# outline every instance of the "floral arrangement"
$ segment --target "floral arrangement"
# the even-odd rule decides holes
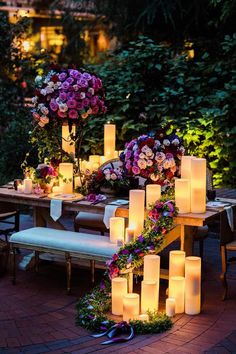
[[[120,158],[123,163],[125,173],[130,176],[140,176],[151,181],[152,183],[156,183],[165,186],[171,186],[174,177],[179,175],[179,167],[181,160],[181,158],[185,151],[180,139],[176,134],[166,135],[163,131],[155,136],[147,135],[142,135],[126,144],[124,152],[120,154]]]
[[[138,268],[143,265],[143,257],[147,254],[151,253],[155,254],[159,252],[165,238],[165,234],[171,230],[174,226],[173,217],[177,215],[177,209],[173,200],[169,200],[158,201],[147,210],[144,229],[140,236],[132,242],[125,245],[119,249],[118,253],[114,254],[111,260],[107,262],[109,276],[111,279],[119,275],[123,271],[129,268]]]
[[[85,295],[84,297],[80,299],[76,306],[77,311],[76,320],[76,324],[89,330],[100,333],[101,332],[107,331],[115,325],[115,321],[111,319],[107,316],[111,308],[111,291],[110,282],[102,282],[99,286],[95,287],[91,293]],[[129,321],[132,328],[135,334],[160,333],[166,331],[172,327],[172,322],[170,318],[165,314],[157,312],[149,312],[149,321],[145,322],[138,320]],[[121,339],[117,338],[113,338],[110,335],[109,338],[112,338],[109,342],[103,344],[110,344],[115,343]],[[125,324],[123,321],[116,325],[117,326]]]
[[[44,164],[39,164],[35,170],[34,173],[34,181],[37,182],[42,182],[42,180],[45,184],[49,184],[52,180],[53,179],[58,177],[58,171],[56,167],[51,164],[50,165]]]
[[[89,185],[90,183],[90,189],[94,190],[98,190],[102,187],[106,188],[110,188],[114,190],[122,188],[128,188],[129,186],[129,180],[126,175],[125,177],[124,171],[122,168],[118,167],[117,168],[111,167],[107,167],[107,168],[96,171],[91,175]]]
[[[53,69],[45,76],[36,76],[35,81],[36,88],[35,95],[32,100],[34,107],[32,111],[33,117],[41,128],[53,120],[59,121],[62,123],[66,120],[73,122],[75,124],[86,119],[92,115],[96,115],[100,113],[105,113],[107,109],[104,102],[104,92],[102,82],[96,75],[86,72],[73,69],[65,69],[61,70],[57,69]]]

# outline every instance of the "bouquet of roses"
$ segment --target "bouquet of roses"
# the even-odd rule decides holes
[[[174,134],[166,136],[162,133],[155,136],[146,135],[142,135],[126,144],[124,152],[120,154],[120,158],[123,163],[123,167],[127,176],[140,176],[154,183],[167,186],[172,184],[173,177],[179,175],[179,167],[181,160],[181,158],[185,151],[178,136]]]
[[[108,167],[103,170],[99,170],[94,172],[91,176],[90,187],[91,190],[99,190],[101,187],[113,189],[126,188],[130,187],[129,186],[129,179],[124,174],[124,170],[119,167],[115,168],[111,167]]]
[[[52,165],[43,164],[39,164],[35,170],[34,175],[34,181],[38,183],[41,183],[50,184],[53,179],[57,177],[58,177],[58,172],[56,168]]]
[[[40,127],[43,127],[51,121],[58,120],[62,123],[65,119],[76,124],[92,115],[96,115],[101,113],[105,113],[107,109],[104,103],[104,92],[101,79],[93,74],[73,69],[67,69],[59,70],[52,70],[45,76],[37,76],[35,79],[36,88],[35,95],[32,100],[34,107],[32,111],[33,117],[38,123]]]

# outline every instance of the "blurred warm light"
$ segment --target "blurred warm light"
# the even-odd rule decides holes
[[[22,43],[23,50],[26,52],[29,52],[30,48],[30,42],[28,40],[24,40]]]
[[[187,50],[187,59],[193,59],[195,55],[194,49],[191,47],[193,47],[193,43],[188,41],[185,41],[184,45]]]
[[[100,30],[98,34],[98,41],[97,39],[98,49],[100,51],[106,51],[109,47],[109,42],[107,37],[106,36],[104,31],[102,30]]]
[[[41,27],[40,30],[40,36],[41,48],[44,50],[53,50],[54,53],[58,54],[61,52],[61,48],[66,41],[66,38],[62,32],[63,31],[62,27],[58,26],[54,27],[55,26],[50,26],[48,27]]]

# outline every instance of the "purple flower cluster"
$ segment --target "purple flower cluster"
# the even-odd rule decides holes
[[[120,158],[123,163],[124,170],[128,176],[140,176],[144,178],[149,179],[153,182],[162,185],[169,185],[174,176],[179,175],[179,167],[181,158],[184,153],[184,148],[181,144],[181,142],[177,135],[173,134],[169,136],[161,134],[156,136],[142,135],[126,144],[124,152],[121,154]]]
[[[70,69],[59,71],[50,71],[47,76],[37,76],[35,80],[36,85],[35,96],[31,99],[35,109],[32,110],[33,116],[40,126],[43,127],[53,119],[68,119],[74,121],[87,118],[91,115],[96,115],[107,111],[104,101],[105,96],[101,79],[94,75],[86,72],[82,72],[78,70]]]

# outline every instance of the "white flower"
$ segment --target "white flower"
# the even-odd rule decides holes
[[[55,82],[51,81],[49,83],[48,81],[48,86],[53,88],[54,87],[54,83]]]
[[[42,89],[41,88],[40,93],[45,96],[47,95],[47,93],[46,89]]]
[[[185,148],[182,146],[180,146],[179,149],[180,152],[183,153],[185,152]]]
[[[54,92],[54,88],[49,86],[47,86],[46,89],[45,89],[47,94],[53,93]]]
[[[167,169],[171,167],[170,162],[169,158],[168,160],[167,158],[165,161],[164,159],[163,165],[164,169]]]
[[[35,95],[32,99],[32,103],[35,104],[37,103],[38,97],[36,96]]]
[[[147,156],[150,157],[154,154],[153,153],[151,149],[149,148],[148,148],[145,153],[146,153]]]
[[[84,99],[86,97],[85,92],[81,92],[80,95],[80,99]]]
[[[78,91],[79,90],[79,86],[77,84],[73,85],[73,87],[74,91]]]
[[[163,161],[164,161],[165,157],[165,154],[162,152],[158,152],[156,155],[155,160],[160,163]]]
[[[170,160],[169,158],[169,167],[172,168],[175,166],[175,161],[172,157]]]
[[[94,90],[91,86],[88,90],[88,92],[90,92],[93,96],[94,94]]]
[[[147,162],[147,166],[149,166],[149,167],[153,165],[153,161],[152,160],[148,160]]]
[[[110,170],[108,169],[106,169],[102,172],[105,174],[110,174]]]
[[[138,149],[138,145],[136,144],[135,143],[132,150],[135,151]]]
[[[60,103],[59,106],[59,110],[62,112],[66,112],[68,110],[68,106],[64,103]]]
[[[48,108],[44,106],[40,108],[42,109],[41,110],[42,114],[47,115],[49,112]]]
[[[140,160],[141,159],[147,158],[146,157],[144,153],[140,153],[139,156]]]
[[[42,76],[38,75],[35,77],[35,83],[37,83],[37,84],[41,82],[42,80]]]
[[[110,174],[106,174],[105,177],[106,180],[110,180],[111,179],[111,175]]]
[[[163,142],[163,143],[165,146],[169,146],[170,145],[170,141],[168,139],[164,139]]]
[[[160,146],[161,144],[159,140],[155,140],[155,146],[156,148]]]
[[[179,143],[179,139],[175,138],[172,142],[173,145],[178,146],[180,142]]]
[[[147,165],[146,161],[143,159],[139,159],[137,163],[139,168],[141,169],[145,169]]]
[[[146,153],[146,151],[150,148],[146,145],[144,145],[141,150],[142,152]]]
[[[111,179],[114,180],[118,179],[117,178],[117,175],[114,173],[111,174]]]
[[[153,174],[150,175],[151,180],[156,182],[159,178],[159,176],[153,173]]]
[[[58,82],[54,84],[54,88],[55,90],[59,88],[60,88],[61,84],[61,82]]]

